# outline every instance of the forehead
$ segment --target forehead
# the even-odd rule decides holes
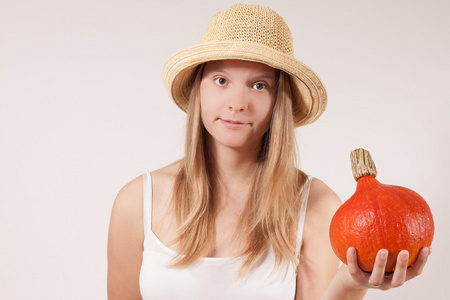
[[[276,69],[264,64],[256,62],[240,60],[218,60],[216,61],[210,61],[205,63],[204,68],[204,72],[219,71],[230,72],[237,71],[254,73],[263,74],[268,76],[272,76],[276,77],[277,73],[277,69]]]

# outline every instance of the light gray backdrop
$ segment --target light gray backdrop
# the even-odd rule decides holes
[[[228,7],[232,1],[168,0],[163,1],[113,0],[68,0],[0,0],[0,299],[106,299],[106,246],[109,217],[113,200],[121,187],[136,176],[165,165],[181,157],[183,142],[184,115],[169,99],[162,85],[161,73],[164,62],[175,51],[198,42],[202,31],[211,15]],[[285,1],[258,1],[272,7],[286,19],[294,36],[296,56],[319,74],[327,87],[329,98],[328,109],[317,123],[297,130],[302,169],[323,180],[345,200],[351,196],[356,186],[351,174],[349,152],[358,147],[368,148],[376,162],[381,182],[405,186],[415,190],[427,200],[434,214],[436,229],[432,255],[422,276],[398,289],[387,292],[370,291],[366,299],[446,299],[450,265],[448,257],[449,241],[447,229],[450,225],[448,187],[450,142],[449,105],[450,1],[379,0],[375,1],[345,0]]]

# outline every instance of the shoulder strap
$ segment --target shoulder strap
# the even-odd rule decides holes
[[[301,248],[302,242],[303,231],[304,227],[306,212],[307,204],[309,196],[310,186],[312,178],[313,177],[309,176],[308,177],[304,184],[302,188],[301,197],[302,204],[300,209],[299,218],[298,230],[297,234],[298,240],[298,244],[297,255],[299,256]]]
[[[152,204],[152,191],[151,174],[148,172],[143,175],[143,204],[144,232],[144,236],[147,236],[147,233],[151,230],[151,226]]]

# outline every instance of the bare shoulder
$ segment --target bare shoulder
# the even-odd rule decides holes
[[[152,182],[152,231],[158,236],[161,241],[167,245],[171,245],[172,241],[176,235],[176,218],[171,202],[173,189],[176,178],[181,165],[181,161],[178,161],[155,171],[151,172]]]
[[[114,202],[112,213],[112,218],[117,214],[121,221],[135,223],[143,223],[143,177],[142,175],[133,179],[121,188]],[[160,198],[154,196],[165,191],[170,190],[169,186],[171,187],[176,176],[179,166],[179,162],[175,162],[167,166],[151,172],[153,198]]]
[[[170,199],[172,190],[173,190],[173,185],[181,165],[181,161],[177,161],[160,169],[151,172],[152,183],[153,201],[156,210],[158,209],[158,205],[162,203],[166,203]]]
[[[109,229],[108,240],[108,299],[141,299],[139,287],[139,277],[142,258],[144,239],[144,214],[143,207],[144,203],[143,186],[143,176],[138,176],[123,186],[118,193],[113,205]],[[166,199],[167,190],[172,190],[169,186],[175,177],[177,166],[175,163],[168,166],[152,172],[152,191],[154,208],[152,212],[159,209],[158,204],[158,199]],[[155,218],[156,224],[160,224],[165,223]]]
[[[181,165],[181,161],[176,161],[176,162],[151,172],[152,180],[153,185],[155,186],[171,184],[175,179],[177,175]]]
[[[123,238],[132,239],[136,242],[143,239],[143,183],[142,176],[138,176],[129,182],[121,188],[116,197],[112,208],[110,224],[109,239],[111,243],[114,240]],[[131,235],[127,234],[123,231],[130,231]],[[122,234],[126,234],[123,237]]]
[[[304,246],[319,243],[323,245],[328,243],[328,231],[329,225],[334,214],[341,204],[342,203],[337,194],[327,185],[322,181],[314,177],[311,182],[309,197],[307,205],[307,211],[305,220],[304,241]],[[323,239],[318,239],[319,236]]]
[[[129,182],[121,188],[117,195],[113,205],[112,214],[112,218],[117,218],[123,221],[134,223],[138,220],[142,220],[141,215],[142,217],[143,195],[143,183],[142,176],[138,176]]]
[[[142,176],[139,176],[128,183],[120,190],[114,202],[111,215],[108,237],[108,299],[140,299],[139,282],[139,271],[142,261],[143,242],[144,238],[143,211],[143,189]]]
[[[313,178],[311,182],[309,197],[307,207],[301,254],[301,262],[299,266],[297,281],[298,288],[296,299],[319,299],[330,282],[337,270],[339,265],[339,261],[333,252],[329,239],[329,226],[332,218],[335,212],[341,204],[341,202],[337,194],[321,180]]]
[[[313,178],[311,182],[309,197],[308,202],[308,211],[312,213],[317,216],[329,216],[329,214],[333,214],[342,203],[337,194],[327,185],[319,179]]]

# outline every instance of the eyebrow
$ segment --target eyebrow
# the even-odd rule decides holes
[[[273,73],[267,72],[263,72],[261,73],[260,73],[256,75],[255,76],[259,78],[268,79],[272,79],[277,80],[278,76],[278,72],[274,75]]]

